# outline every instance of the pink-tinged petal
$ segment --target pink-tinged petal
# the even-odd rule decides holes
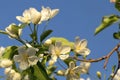
[[[67,46],[63,46],[61,50],[60,54],[65,54],[70,52],[71,48]]]
[[[32,56],[28,58],[28,61],[30,65],[36,65],[39,59],[37,56]]]
[[[21,57],[20,55],[14,55],[13,59],[14,59],[15,62],[20,62],[22,58]]]
[[[63,60],[67,59],[69,56],[69,54],[62,54],[64,55],[60,55],[59,58]]]

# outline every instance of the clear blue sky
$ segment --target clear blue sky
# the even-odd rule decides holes
[[[113,14],[119,14],[118,11],[116,11],[113,4],[108,1],[110,0],[1,0],[0,5],[0,29],[3,29],[9,25],[9,24],[14,23],[18,24],[20,22],[18,21],[17,21],[15,17],[22,14],[24,10],[29,8],[32,7],[37,8],[35,9],[41,10],[41,6],[45,6],[46,7],[48,6],[52,8],[56,8],[60,9],[60,10],[59,14],[52,19],[49,24],[47,29],[49,28],[54,30],[54,31],[51,36],[65,37],[71,41],[74,41],[74,39],[76,36],[80,36],[81,39],[85,39],[84,38],[88,40],[88,46],[91,50],[91,54],[87,57],[90,58],[97,58],[102,56],[105,55],[110,52],[110,51],[118,42],[118,41],[113,39],[112,33],[116,31],[117,31],[118,28],[116,24],[106,29],[102,32],[96,36],[94,36],[94,31],[97,26],[101,23],[102,17],[103,16]],[[104,61],[97,63],[93,63],[90,70],[90,74],[93,75],[92,78],[92,80],[94,80],[94,76],[97,70],[101,70],[102,72],[102,74],[107,74],[107,78],[111,71],[111,67],[110,66],[117,63],[117,57],[118,56],[114,55],[110,58],[109,64],[108,62],[107,70],[103,70],[103,65]],[[5,46],[3,47],[14,45],[19,45],[19,43],[14,40],[11,40],[6,36],[0,34],[0,46]],[[26,33],[25,32],[23,36],[25,36]],[[61,78],[58,78],[58,80],[61,80]]]

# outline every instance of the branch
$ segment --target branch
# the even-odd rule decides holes
[[[118,44],[105,56],[103,56],[97,59],[91,59],[85,60],[87,59],[81,59],[77,57],[69,57],[71,58],[79,61],[88,62],[92,62],[90,63],[94,62],[98,62],[103,60],[106,59],[104,64],[104,68],[106,68],[106,66],[111,55],[116,51],[117,51],[120,46],[120,43]]]

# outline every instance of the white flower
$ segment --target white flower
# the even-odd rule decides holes
[[[67,69],[65,73],[67,80],[79,80],[80,76],[81,75],[79,75],[81,71],[81,67],[79,66],[75,66],[75,64],[72,60],[69,64],[69,68]]]
[[[10,67],[12,65],[12,61],[8,59],[1,59],[0,62],[0,67],[5,68]]]
[[[6,68],[4,72],[5,73],[7,77],[6,76],[7,79],[5,80],[21,80],[21,76],[20,73],[16,72],[15,70],[10,68]]]
[[[52,62],[52,63],[56,62],[58,57],[63,60],[67,59],[69,56],[68,52],[69,53],[71,49],[69,46],[62,46],[61,42],[56,42],[55,45],[50,45],[49,50],[51,54],[51,58],[53,58],[49,61]],[[51,60],[52,60],[53,61],[51,61]]]
[[[60,9],[54,9],[52,10],[48,7],[44,8],[42,5],[41,15],[42,15],[41,21],[46,21],[52,18],[56,15],[58,14],[59,10]]]
[[[120,70],[119,68],[113,79],[114,80],[120,80]]]
[[[36,49],[32,47],[26,49],[26,47],[19,47],[18,50],[19,55],[15,55],[14,57],[14,61],[17,62],[21,63],[19,64],[19,68],[22,70],[24,70],[31,66],[32,65],[33,65],[37,64],[38,60],[38,58],[39,57],[35,56],[36,52]]]
[[[25,10],[23,13],[23,16],[16,16],[16,19],[23,23],[29,24],[31,21],[30,11],[29,10]]]
[[[29,9],[24,11],[23,14],[23,16],[16,16],[16,19],[22,22],[23,23],[29,24],[31,22],[34,24],[40,24],[41,22],[41,13],[34,8],[29,8]]]
[[[76,37],[74,47],[74,52],[83,56],[86,56],[90,54],[90,51],[87,47],[87,40],[83,39],[84,40],[80,40],[79,37]]]
[[[14,23],[10,24],[7,28],[6,26],[5,30],[9,35],[11,38],[17,38],[21,35],[22,29],[18,26],[15,24]]]
[[[5,48],[4,47],[0,47],[0,56],[1,58],[3,54],[5,50]]]
[[[29,10],[30,12],[31,22],[34,24],[38,24],[39,23],[40,25],[41,21],[41,13],[34,8],[30,8]]]
[[[81,62],[80,66],[81,68],[80,72],[81,74],[85,74],[88,73],[91,63],[89,62]]]

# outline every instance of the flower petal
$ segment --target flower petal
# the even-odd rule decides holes
[[[26,54],[27,52],[29,56],[34,56],[36,53],[36,49],[32,47],[31,47],[27,49]]]
[[[20,62],[21,60],[21,56],[19,55],[14,55],[13,59],[14,59],[15,62]]]
[[[70,52],[71,48],[68,46],[63,46],[61,50],[60,54],[65,54],[69,52]]]
[[[38,61],[39,60],[37,56],[32,56],[28,58],[28,61],[30,65],[36,65]]]
[[[69,54],[65,54],[67,55],[60,55],[59,58],[63,60],[67,59],[69,56]]]
[[[18,53],[20,54],[23,53],[21,54],[26,53],[26,47],[22,46],[18,48]]]
[[[89,55],[91,51],[87,48],[85,48],[80,50],[79,49],[78,54],[79,54],[83,56],[85,56]]]
[[[22,71],[23,70],[27,69],[30,65],[29,66],[28,62],[22,61],[21,63],[20,61],[19,67]]]
[[[86,48],[87,46],[87,40],[86,39],[82,39],[80,42],[81,49],[82,48]]]

